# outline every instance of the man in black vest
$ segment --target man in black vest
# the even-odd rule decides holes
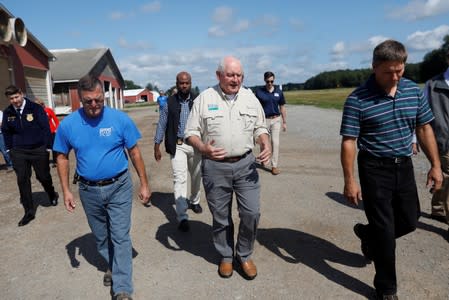
[[[18,225],[22,226],[26,225],[35,218],[36,209],[33,203],[32,195],[31,174],[31,168],[33,167],[37,179],[42,185],[50,200],[51,206],[56,206],[58,202],[58,195],[55,191],[52,180],[49,167],[49,152],[51,149],[50,129],[46,113],[42,107],[26,98],[18,87],[11,85],[6,88],[5,95],[11,103],[5,110],[3,117],[2,127],[6,148],[10,155],[17,178],[17,182],[20,194],[20,199],[25,211],[23,218],[19,221]]]
[[[200,199],[201,173],[200,172],[201,156],[194,148],[184,142],[184,130],[194,99],[191,92],[191,75],[184,71],[177,74],[176,83],[177,93],[169,97],[167,104],[162,108],[154,140],[154,157],[158,163],[161,159],[160,144],[165,137],[165,145],[166,151],[170,156],[174,180],[174,194],[176,207],[177,219],[179,223],[178,230],[185,232],[189,231],[189,227],[187,211],[189,207],[196,213],[201,213],[202,209],[199,203]],[[190,175],[191,181],[191,198],[187,198],[187,190],[188,175]]]

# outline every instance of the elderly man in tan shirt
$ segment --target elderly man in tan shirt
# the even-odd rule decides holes
[[[233,272],[234,248],[234,225],[232,219],[232,197],[235,192],[240,219],[237,241],[235,248],[235,256],[241,267],[246,279],[254,279],[257,275],[257,269],[251,257],[253,250],[260,213],[260,188],[259,177],[255,163],[256,158],[252,152],[255,139],[260,145],[260,152],[257,157],[262,164],[269,161],[271,154],[271,148],[263,110],[258,100],[250,90],[242,87],[242,83],[244,75],[242,66],[239,60],[234,57],[228,56],[221,61],[216,72],[219,84],[204,91],[195,100],[185,130],[185,138],[189,144],[200,151],[203,155],[202,170],[202,178],[208,204],[213,217],[213,239],[215,247],[222,257],[218,271],[219,275],[224,278],[229,278]]]

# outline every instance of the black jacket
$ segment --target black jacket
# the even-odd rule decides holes
[[[15,148],[24,149],[32,149],[44,146],[51,150],[51,136],[48,119],[47,115],[42,107],[26,98],[26,102],[23,111],[20,116],[12,105],[9,105],[5,110],[3,115],[2,128],[6,149],[10,150]]]

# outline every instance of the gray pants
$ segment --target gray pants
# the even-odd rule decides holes
[[[207,159],[203,159],[202,164],[202,176],[207,202],[213,218],[213,238],[214,246],[222,257],[222,261],[232,262],[234,255],[234,225],[232,219],[232,201],[233,193],[235,193],[240,220],[239,228],[236,247],[236,255],[239,260],[243,262],[249,259],[253,251],[254,243],[256,238],[257,228],[260,216],[260,189],[259,176],[255,164],[255,156],[251,153],[239,161],[233,163],[219,162]]]

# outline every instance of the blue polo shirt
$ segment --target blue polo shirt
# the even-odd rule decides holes
[[[159,105],[160,109],[161,109],[165,106],[166,106],[168,98],[168,96],[162,95],[160,95],[157,99],[157,101]]]
[[[275,116],[280,115],[279,106],[281,105],[285,105],[285,99],[282,90],[277,86],[275,86],[273,92],[269,92],[264,85],[264,87],[260,87],[256,89],[256,93],[255,94],[264,109],[265,115],[267,117]]]
[[[134,123],[124,112],[114,109],[105,106],[102,113],[98,118],[92,119],[87,117],[82,107],[63,119],[57,131],[54,143],[53,150],[67,155],[74,148],[77,164],[76,169],[79,175],[88,180],[95,181],[111,178],[128,168],[128,158],[124,150],[134,147],[142,136]]]
[[[424,125],[431,122],[434,118],[427,100],[420,88],[413,82],[407,79],[403,78],[399,81],[396,93],[394,97],[387,95],[383,90],[378,87],[373,73],[367,81],[367,82],[352,92],[345,102],[340,132],[341,136],[356,137],[359,150],[363,150],[368,152],[377,157],[387,157],[412,156],[412,138],[416,126]]]

